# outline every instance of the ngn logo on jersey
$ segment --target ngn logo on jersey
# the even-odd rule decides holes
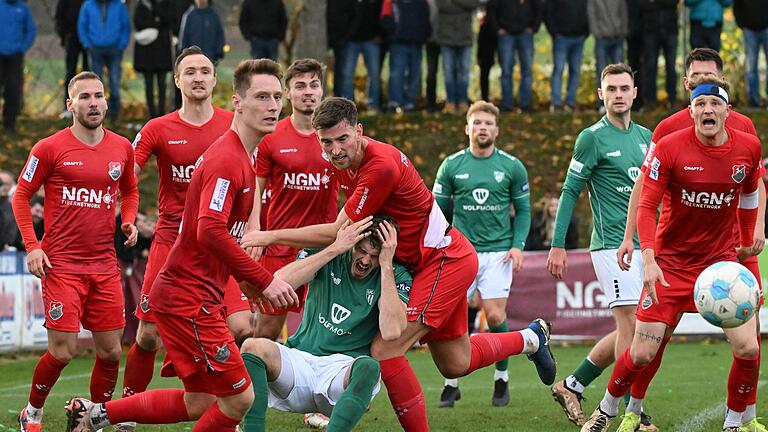
[[[179,183],[190,183],[192,175],[196,167],[195,165],[171,165],[172,171],[172,181]]]
[[[729,207],[734,198],[733,189],[730,189],[728,193],[704,192],[689,191],[682,189],[682,195],[681,200],[683,204],[691,207],[707,209],[720,209],[724,203]]]

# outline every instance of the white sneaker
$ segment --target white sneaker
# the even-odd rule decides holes
[[[308,413],[304,415],[304,424],[310,428],[322,430],[326,429],[329,423],[329,418],[321,413]]]

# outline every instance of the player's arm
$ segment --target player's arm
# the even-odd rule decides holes
[[[646,291],[654,303],[658,303],[656,292],[656,281],[665,286],[669,286],[665,279],[661,269],[655,261],[655,243],[657,227],[656,223],[657,210],[668,184],[671,170],[671,158],[667,157],[665,149],[660,146],[644,176],[649,178],[643,182],[639,195],[637,215],[637,228],[642,254],[644,275],[643,280]]]
[[[759,213],[760,191],[759,186],[762,182],[758,174],[758,170],[753,168],[748,179],[742,187],[740,194],[737,215],[740,237],[740,247],[747,248],[753,253],[760,253],[753,248],[755,241],[755,230]],[[759,159],[757,163],[761,163]],[[762,249],[762,244],[759,248]]]
[[[30,199],[43,184],[49,173],[50,166],[46,148],[43,143],[38,143],[33,149],[18,181],[18,185],[12,200],[12,209],[26,248],[28,271],[40,279],[45,273],[45,267],[52,268],[49,260],[42,248],[35,235],[30,206]]]
[[[133,168],[135,176],[138,178],[139,174],[148,160],[154,152],[154,144],[156,140],[154,132],[154,122],[150,121],[141,130],[134,139],[132,145],[134,152],[134,159]]]
[[[447,163],[448,159],[444,159],[437,172],[434,185],[433,186],[433,194],[437,203],[448,221],[452,221],[452,207],[453,185],[451,175],[447,172],[449,168]]]
[[[245,234],[241,241],[242,248],[261,247],[265,247],[274,244],[279,244],[301,249],[306,248],[324,247],[330,245],[334,240],[338,231],[344,223],[350,220],[343,209],[335,221],[331,223],[311,225],[299,228],[283,229],[268,231],[252,231]]]
[[[529,185],[527,172],[521,161],[516,160],[515,172],[513,175],[513,180],[510,185],[510,200],[515,212],[515,216],[513,224],[513,242],[512,247],[507,253],[503,262],[513,261],[513,272],[516,273],[522,270],[524,257],[522,252],[525,246],[525,242],[529,234],[531,223],[531,211]]]
[[[631,259],[634,248],[634,243],[633,239],[637,228],[637,213],[639,200],[643,182],[643,176],[639,176],[633,186],[630,196],[627,212],[627,217],[625,225],[624,238],[617,252],[617,260],[619,267],[623,270],[629,270],[631,263]]]
[[[126,161],[125,170],[121,175],[119,184],[121,195],[121,224],[120,228],[127,239],[124,244],[128,247],[134,246],[138,239],[138,230],[135,225],[136,215],[138,211],[139,195],[137,185],[137,178],[134,172],[130,168],[135,166],[134,157],[134,153],[132,149],[126,148],[128,156]]]
[[[379,314],[379,327],[382,337],[386,342],[398,339],[407,326],[406,304],[408,300],[402,298],[400,292],[408,291],[410,287],[410,281],[396,280],[394,264],[394,256],[397,245],[397,230],[385,220],[380,226],[377,234],[382,242],[379,259],[381,274],[381,294],[378,302]],[[405,269],[400,269],[402,273]],[[403,286],[407,283],[408,287]]]

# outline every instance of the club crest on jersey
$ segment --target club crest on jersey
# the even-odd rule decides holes
[[[481,205],[485,203],[489,196],[489,192],[488,189],[482,188],[477,188],[472,191],[472,195],[476,202]]]
[[[372,305],[374,299],[375,291],[372,289],[366,289],[366,298],[369,305]]]
[[[109,162],[109,166],[108,173],[111,179],[115,181],[116,181],[120,178],[122,171],[120,162]]]
[[[651,307],[652,303],[652,298],[647,294],[646,294],[642,302],[642,304],[641,306],[643,310],[646,310]]]
[[[60,302],[52,301],[50,304],[49,312],[48,313],[51,319],[55,321],[59,320],[63,315],[63,304]]]
[[[216,345],[217,350],[214,356],[214,357],[217,361],[222,363],[225,362],[229,359],[230,355],[230,351],[227,344],[225,343],[221,346]]]
[[[746,169],[745,165],[741,164],[739,165],[734,165],[733,168],[732,178],[735,182],[740,183],[743,181],[746,175]]]
[[[497,183],[501,183],[501,182],[504,178],[504,172],[498,171],[494,171],[494,179],[495,179]]]
[[[630,179],[634,182],[636,182],[641,173],[641,172],[640,168],[636,167],[632,167],[628,168],[628,175]]]
[[[332,322],[337,325],[346,320],[351,314],[350,310],[334,302],[332,306],[332,311],[331,318]]]
[[[149,312],[149,300],[148,295],[144,294],[141,296],[140,307],[142,311],[142,312],[147,313]]]

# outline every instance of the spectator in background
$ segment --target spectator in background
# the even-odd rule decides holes
[[[573,112],[576,107],[576,98],[579,85],[584,42],[589,33],[589,28],[587,16],[587,0],[546,0],[545,24],[553,39],[553,69],[551,81],[551,112],[563,110]],[[567,92],[564,105],[561,97],[562,87],[562,75],[567,61],[568,67]]]
[[[382,8],[381,24],[390,39],[389,109],[396,112],[415,110],[418,95],[421,89],[422,53],[424,46],[431,34],[431,27],[429,13],[429,6],[426,0],[384,0]]]
[[[241,33],[246,41],[250,42],[252,58],[268,58],[278,62],[279,45],[285,38],[288,21],[285,6],[282,0],[243,0],[239,21],[239,26]]]
[[[355,0],[327,0],[326,16],[328,47],[333,52],[333,95],[340,96],[345,82],[353,77],[345,77],[344,70],[348,46],[348,36],[351,22],[353,18],[355,7]]]
[[[36,238],[40,243],[44,235],[44,199],[42,196],[36,195],[32,197],[30,202],[30,206],[32,217],[33,226],[35,233]]]
[[[535,211],[532,220],[531,228],[526,243],[526,250],[549,250],[554,234],[556,213],[560,198],[549,194],[537,202]],[[574,249],[578,247],[578,230],[575,216],[572,216],[567,229],[564,248],[567,249]]]
[[[181,22],[185,12],[194,4],[193,0],[171,0],[174,6],[173,10],[174,14],[174,23],[172,41],[172,45],[174,48],[174,59],[181,50],[179,46],[180,30]],[[174,94],[174,110],[178,110],[182,105],[182,96],[180,90],[176,87],[172,85]]]
[[[627,62],[630,67],[635,73],[635,82],[643,84],[643,61],[642,57],[643,49],[643,40],[642,21],[640,11],[640,4],[641,0],[626,0],[628,15],[627,57]],[[639,91],[632,107],[633,111],[642,109],[644,100],[642,91]]]
[[[82,57],[81,64],[82,70],[89,70],[88,58],[87,54],[80,41],[77,30],[79,11],[84,0],[59,0],[56,7],[55,16],[55,29],[60,38],[61,44],[65,51],[65,79],[63,84],[64,94],[64,111],[60,114],[60,118],[71,118],[71,112],[66,109],[66,101],[68,98],[67,86],[72,77],[77,73],[77,68],[78,60]]]
[[[528,112],[533,110],[532,100],[533,64],[534,55],[533,36],[538,30],[544,17],[546,4],[544,0],[491,0],[487,7],[487,19],[492,31],[498,35],[498,50],[499,62],[502,69],[501,80],[502,94],[501,111],[509,111],[513,109],[513,75],[516,57],[520,64],[520,74],[521,78],[518,88],[519,105],[522,110]]]
[[[120,230],[116,230],[114,243],[119,266],[121,271],[121,282],[126,310],[135,310],[140,302],[140,293],[148,256],[156,221],[139,212],[136,216],[136,227],[138,231],[138,239],[136,245],[130,248],[125,245],[127,238]],[[126,324],[121,339],[123,344],[132,344],[135,339],[138,325],[138,320],[133,313],[125,314]],[[121,214],[117,213],[116,220],[118,226],[122,223]],[[125,428],[115,428],[120,432],[128,432]]]
[[[496,51],[498,40],[496,33],[489,24],[486,7],[482,7],[478,9],[476,16],[479,22],[479,31],[477,37],[477,64],[479,68],[481,96],[483,100],[490,101],[489,80],[490,71],[495,63]]]
[[[0,170],[0,251],[10,247],[20,248],[23,244],[15,219],[12,209],[11,200],[16,185],[14,177],[10,172],[4,170]]]
[[[436,0],[427,0],[429,8],[429,15],[431,30],[430,36],[425,46],[426,58],[426,108],[428,112],[434,112],[438,111],[437,98],[437,77],[440,60],[440,47],[435,38],[437,31],[437,18],[438,12]]]
[[[691,49],[700,48],[710,48],[719,52],[721,45],[720,37],[722,31],[722,27],[724,7],[730,6],[733,0],[685,0],[684,3],[689,9],[690,29],[690,43]],[[759,14],[763,15],[767,12],[764,8]]]
[[[624,45],[625,39],[628,35],[629,19],[626,0],[587,0],[587,12],[590,32],[595,40],[596,88],[600,88],[601,73],[608,64],[624,63]],[[602,101],[598,98],[597,104],[601,113],[606,112]]]
[[[734,0],[733,7],[736,23],[743,30],[744,46],[746,57],[746,77],[748,105],[753,108],[759,108],[761,103],[760,90],[760,81],[758,63],[761,48],[768,62],[768,13],[768,0]],[[768,78],[766,78],[766,88],[768,94]]]
[[[341,96],[351,100],[355,99],[354,77],[359,55],[362,55],[366,70],[366,82],[367,107],[370,114],[379,112],[381,91],[380,74],[381,67],[380,54],[381,31],[379,23],[382,0],[357,0],[355,4],[354,11],[348,34],[347,49],[343,71],[344,81],[341,88]]]
[[[444,111],[450,113],[456,112],[465,113],[469,106],[468,90],[473,41],[472,20],[476,8],[480,6],[480,0],[436,0],[437,8],[437,28],[435,32],[435,40],[440,46],[443,63],[444,80],[447,97]]]
[[[103,70],[105,66],[108,70],[109,86],[108,117],[114,121],[119,116],[120,104],[121,60],[131,34],[131,27],[128,10],[126,4],[120,0],[85,0],[81,8],[78,20],[78,34],[82,45],[87,51],[91,68],[103,81]]]
[[[173,68],[173,55],[171,41],[173,22],[172,10],[167,0],[139,0],[136,5],[133,21],[135,29],[134,69],[143,74],[145,83],[145,93],[149,117],[154,118],[166,114],[167,76]],[[157,82],[157,100],[155,97],[154,86]]]
[[[224,57],[225,34],[221,19],[216,11],[210,4],[209,0],[194,0],[194,4],[190,6],[183,16],[181,21],[178,52],[193,45],[200,47],[203,52],[216,64]]]
[[[36,35],[36,26],[29,8],[26,3],[20,0],[0,0],[0,89],[2,89],[3,109],[3,128],[9,132],[14,132],[17,117],[21,110],[21,106],[23,82],[23,61],[25,52],[32,46]]]
[[[661,50],[663,50],[665,62],[665,86],[667,94],[666,109],[673,109],[677,94],[677,75],[675,66],[677,45],[678,27],[678,0],[640,0],[640,11],[643,40],[643,82],[639,89],[644,95],[644,103],[651,109],[656,108],[658,104],[657,88],[658,58]]]

